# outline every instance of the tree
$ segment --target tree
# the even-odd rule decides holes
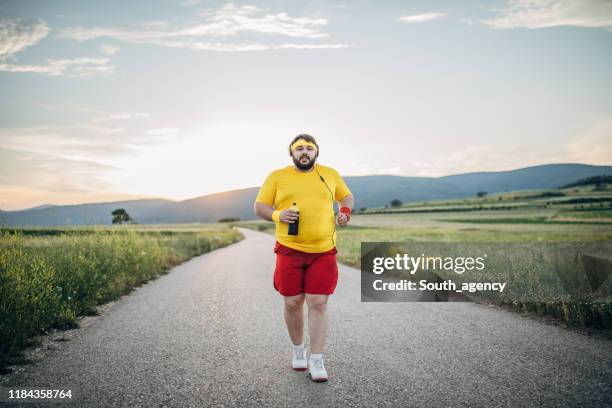
[[[390,203],[392,207],[400,207],[402,205],[402,201],[396,198],[397,199],[393,199]]]
[[[218,220],[219,223],[225,223],[241,221],[239,217],[223,217]]]
[[[480,198],[485,197],[488,193],[485,191],[480,191],[475,195]]]
[[[559,187],[559,189],[591,184],[612,183],[612,173],[607,175],[600,175],[586,178],[579,180],[576,182]]]
[[[113,224],[121,224],[125,222],[130,222],[134,221],[132,219],[126,211],[125,209],[121,208],[112,211],[111,215],[113,216],[112,221]]]

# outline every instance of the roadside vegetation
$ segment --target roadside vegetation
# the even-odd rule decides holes
[[[45,333],[54,328],[61,329],[77,327],[77,317],[96,313],[95,306],[110,301],[130,292],[136,287],[167,272],[172,267],[193,257],[230,244],[243,238],[239,232],[224,225],[165,225],[106,227],[27,229],[0,229],[0,369],[22,361],[22,349],[36,342],[36,336]]]
[[[370,208],[357,208],[348,228],[337,228],[338,240],[338,259],[346,264],[360,269],[361,242],[467,242],[500,243],[593,242],[612,242],[612,186],[603,183],[597,178],[597,185],[581,184],[562,189],[506,192],[498,194],[479,194],[469,198],[406,203],[393,202],[384,207]],[[608,296],[597,300],[585,299],[578,301],[540,302],[527,302],[509,301],[503,297],[486,299],[491,302],[508,306],[523,313],[552,317],[570,326],[604,330],[608,336],[612,336],[612,299]],[[274,234],[274,223],[260,221],[244,221],[237,225]],[[604,288],[612,288],[612,273],[607,279]],[[609,259],[612,264],[612,252]]]

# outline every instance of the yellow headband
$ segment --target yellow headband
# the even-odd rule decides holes
[[[297,147],[304,146],[310,146],[316,150],[317,150],[317,148],[315,144],[311,142],[309,142],[303,139],[300,139],[291,145],[291,151],[293,152]]]

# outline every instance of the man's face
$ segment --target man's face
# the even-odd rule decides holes
[[[307,170],[311,169],[315,162],[317,154],[317,150],[311,146],[299,146],[292,151],[292,155],[293,161],[296,167],[301,170]]]

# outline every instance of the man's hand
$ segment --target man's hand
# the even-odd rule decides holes
[[[338,212],[337,222],[341,227],[345,227],[348,223],[350,221],[352,209],[346,205],[341,207],[339,213]],[[352,200],[352,196],[350,196],[351,201]]]
[[[299,217],[299,213],[294,211],[290,209],[282,211],[281,212],[279,216],[280,221],[286,223],[290,224],[295,222]]]
[[[339,226],[344,227],[347,225],[348,225],[349,219],[346,214],[342,213],[339,213],[337,217],[337,222]]]

